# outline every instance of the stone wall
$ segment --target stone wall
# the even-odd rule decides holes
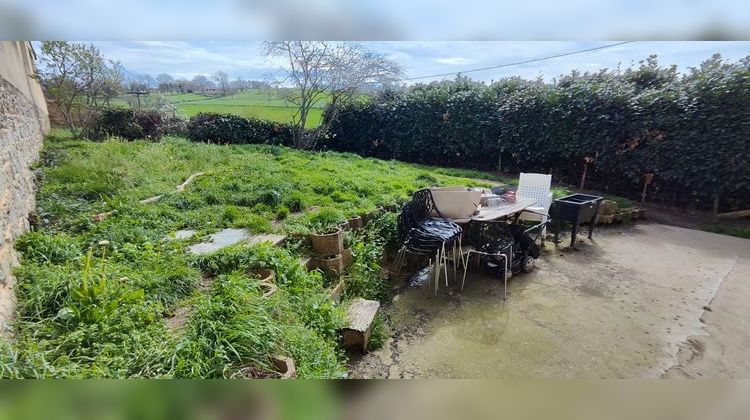
[[[28,76],[34,72],[33,63],[33,51],[27,42],[1,41],[0,46],[0,60],[3,64],[0,68],[0,334],[7,336],[9,330],[8,325],[13,313],[13,284],[12,269],[17,260],[13,247],[13,240],[28,229],[28,215],[35,207],[34,177],[29,167],[38,159],[44,136],[49,128],[46,106],[41,89],[37,81]],[[16,68],[10,65],[15,62]]]

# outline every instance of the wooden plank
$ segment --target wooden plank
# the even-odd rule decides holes
[[[717,217],[722,218],[737,218],[750,217],[750,209],[745,209],[747,210],[742,210],[717,214]]]
[[[198,172],[188,177],[186,181],[176,187],[176,192],[180,192],[184,191],[186,187],[190,185],[197,177],[205,175],[206,174],[202,172]]]

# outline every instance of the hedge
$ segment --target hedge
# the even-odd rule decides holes
[[[93,140],[102,140],[110,136],[114,136],[129,140],[145,138],[150,139],[158,139],[167,134],[178,135],[184,135],[185,122],[184,118],[180,118],[173,115],[164,115],[156,110],[135,110],[128,108],[105,108],[103,109],[92,109],[88,114],[84,123],[83,131],[84,137]]]
[[[487,85],[460,77],[456,80],[416,85],[400,92],[392,92],[347,106],[332,124],[324,147],[384,159],[491,170],[501,167],[505,171],[538,171],[552,173],[556,181],[578,185],[587,165],[586,187],[639,199],[648,173],[653,175],[646,199],[695,208],[711,208],[716,204],[727,210],[750,207],[750,57],[736,63],[726,63],[716,56],[684,75],[678,74],[674,67],[660,67],[653,56],[634,69],[581,74],[576,72],[549,82],[509,78]]]
[[[205,113],[200,113],[190,118],[187,129],[189,140],[221,144],[265,144],[292,145],[292,131],[290,125],[271,121],[243,117],[231,114]]]

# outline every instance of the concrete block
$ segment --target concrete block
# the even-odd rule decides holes
[[[347,316],[348,326],[343,329],[343,339],[345,348],[358,348],[367,353],[367,346],[372,330],[372,326],[380,306],[380,302],[358,298],[353,301],[347,311]]]

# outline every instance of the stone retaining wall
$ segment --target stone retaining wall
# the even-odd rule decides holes
[[[44,136],[49,128],[45,103],[35,104],[35,95],[27,95],[4,77],[4,74],[0,74],[0,262],[0,335],[7,336],[10,331],[8,325],[13,313],[13,285],[12,268],[17,262],[13,244],[14,239],[29,229],[28,214],[34,209],[35,203],[34,177],[30,167],[38,158]],[[34,79],[28,83],[37,83]]]

